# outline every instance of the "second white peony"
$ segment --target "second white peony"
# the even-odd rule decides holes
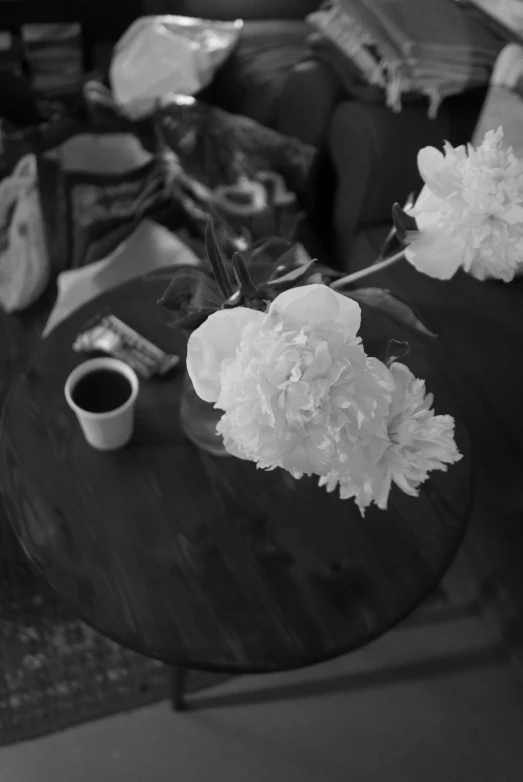
[[[418,271],[443,280],[449,280],[460,267],[480,280],[491,277],[510,282],[522,264],[523,252],[523,163],[516,158],[511,149],[503,148],[503,132],[501,127],[496,131],[487,132],[481,145],[476,148],[462,146],[454,148],[446,142],[443,154],[434,147],[423,148],[418,155],[418,167],[425,185],[415,205],[410,212],[416,219],[419,230],[411,233],[405,255]]]

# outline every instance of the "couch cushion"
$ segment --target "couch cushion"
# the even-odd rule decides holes
[[[392,205],[397,201],[402,205],[411,191],[417,192],[422,184],[417,165],[417,152],[426,145],[441,148],[446,138],[454,145],[466,143],[471,137],[486,92],[482,89],[446,99],[437,118],[432,120],[427,117],[426,105],[411,103],[398,115],[382,105],[346,100],[336,108],[329,130],[329,150],[336,170],[337,182],[336,201],[333,218],[339,257],[345,266],[352,255],[351,245],[360,228],[385,223],[390,225]]]
[[[310,32],[310,26],[305,21],[285,20],[255,21],[245,23],[238,45],[231,56],[218,72],[211,86],[201,93],[200,97],[230,112],[243,114],[273,128],[277,127],[279,107],[279,101],[286,79],[294,65],[304,59],[309,52],[307,37]]]

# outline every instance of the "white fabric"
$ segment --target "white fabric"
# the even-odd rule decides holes
[[[5,178],[0,184],[0,305],[8,312],[24,310],[36,301],[47,285],[50,274],[50,265],[47,251],[43,219],[38,188],[38,179],[36,157],[31,154],[22,158],[11,175]]]
[[[108,257],[82,268],[66,271],[59,275],[57,300],[41,336],[46,337],[58,324],[86,302],[106,291],[124,282],[162,267],[185,264],[198,265],[200,260],[178,237],[158,224],[146,219],[142,221],[134,233]]]

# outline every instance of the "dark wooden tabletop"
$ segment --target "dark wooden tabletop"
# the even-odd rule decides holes
[[[155,305],[166,284],[158,275],[126,284],[83,307],[38,345],[26,372],[14,383],[5,406],[0,444],[0,484],[9,519],[30,560],[42,575],[85,621],[104,634],[133,649],[171,663],[232,672],[276,671],[317,662],[349,651],[379,636],[414,609],[438,583],[456,552],[468,521],[471,493],[472,460],[461,412],[434,355],[415,348],[406,361],[436,395],[436,411],[453,413],[457,420],[457,443],[465,457],[445,473],[434,473],[416,500],[393,488],[387,513],[371,508],[363,519],[352,501],[342,501],[318,488],[315,480],[296,481],[281,471],[265,472],[232,457],[212,458],[198,451],[184,438],[177,415],[183,368],[165,378],[142,382],[138,401],[135,437],[122,451],[102,453],[89,448],[62,394],[66,376],[83,358],[70,349],[75,337],[95,312],[112,312],[165,349],[184,354],[183,335],[165,326],[171,315]]]
[[[448,387],[461,408],[472,442],[475,466],[488,481],[496,506],[523,511],[523,493],[521,477],[523,470],[523,413],[522,400],[523,378],[523,277],[517,277],[510,284],[495,280],[479,281],[460,270],[451,281],[440,281],[418,272],[406,261],[401,262],[357,283],[362,285],[369,284],[388,289],[399,295],[423,315],[430,328],[438,334],[436,351],[440,358]]]

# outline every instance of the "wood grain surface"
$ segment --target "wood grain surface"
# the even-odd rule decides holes
[[[435,392],[438,412],[452,412],[457,418],[457,442],[465,458],[446,473],[435,473],[416,500],[393,488],[387,513],[371,508],[363,519],[352,501],[342,501],[318,488],[315,480],[296,481],[281,471],[265,472],[234,458],[213,458],[197,450],[184,438],[179,421],[179,397],[184,368],[163,379],[142,381],[137,406],[135,435],[129,446],[117,452],[97,452],[88,446],[65,400],[62,389],[69,372],[85,358],[70,349],[75,337],[94,313],[111,312],[167,350],[184,353],[184,335],[165,326],[172,316],[155,304],[166,285],[160,274],[126,284],[83,307],[38,345],[27,370],[15,383],[5,404],[0,442],[0,482],[7,513],[24,550],[45,579],[98,631],[141,653],[196,668],[243,672],[275,671],[310,664],[347,652],[382,634],[418,605],[440,580],[459,546],[469,515],[472,470],[467,432],[435,353],[414,350],[407,363],[427,380],[428,389]]]

